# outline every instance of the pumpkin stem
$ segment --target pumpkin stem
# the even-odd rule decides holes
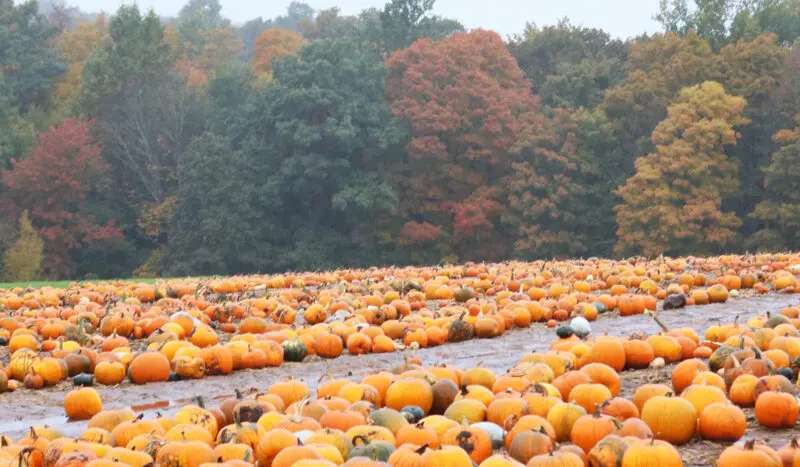
[[[755,443],[755,439],[751,439],[747,441],[746,441],[744,445],[744,449],[750,451],[754,449]]]
[[[421,455],[428,449],[429,445],[428,443],[424,444],[420,447],[420,448],[415,451],[416,454]]]
[[[204,401],[203,400],[201,396],[196,396],[195,399],[199,407],[205,409]]]
[[[663,332],[667,333],[670,331],[669,329],[658,317],[655,312],[649,310],[645,313],[647,314],[656,322],[663,331]]]
[[[357,446],[356,440],[361,440],[364,445],[368,445],[369,444],[369,440],[366,436],[362,435],[355,435],[352,440],[352,445]]]

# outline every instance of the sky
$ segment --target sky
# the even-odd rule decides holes
[[[505,37],[522,32],[527,21],[541,26],[555,24],[561,17],[568,17],[573,24],[601,28],[615,37],[628,38],[646,32],[658,32],[659,26],[651,19],[658,9],[658,0],[437,0],[434,13],[446,17],[458,19],[469,29],[480,27],[496,31]],[[219,0],[223,6],[223,14],[235,23],[241,23],[260,16],[266,19],[283,14],[291,0]],[[355,14],[366,8],[373,7],[381,8],[386,0],[304,0],[314,8],[322,9],[338,6],[344,14]],[[134,0],[67,0],[69,4],[75,5],[88,12],[114,12],[122,3],[131,4]],[[187,0],[135,0],[137,4],[144,9],[154,8],[161,15],[174,17]]]

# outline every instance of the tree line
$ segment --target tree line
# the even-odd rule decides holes
[[[434,0],[395,0],[349,17],[336,8],[319,11],[294,1],[283,16],[235,25],[225,18],[218,0],[190,0],[174,19],[124,5],[111,15],[84,13],[60,1],[0,1],[0,241],[7,279],[204,275],[395,264],[591,256],[712,254],[727,251],[797,249],[800,245],[800,45],[800,0],[663,0],[654,15],[664,32],[622,40],[596,28],[573,25],[566,19],[548,27],[531,24],[509,39],[487,30],[467,30],[457,21],[432,14]]]

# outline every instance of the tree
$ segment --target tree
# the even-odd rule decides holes
[[[176,275],[202,274],[206,275],[242,272],[255,252],[252,241],[260,238],[246,211],[250,205],[246,196],[247,191],[242,189],[237,182],[242,168],[241,154],[233,151],[227,138],[208,133],[204,133],[193,141],[184,153],[180,156],[178,165],[179,183],[175,212],[172,218],[165,266],[169,274]]]
[[[98,109],[104,106],[108,107],[110,99],[131,81],[141,81],[143,77],[162,75],[172,69],[178,59],[178,52],[165,38],[165,30],[155,12],[151,10],[146,16],[142,16],[137,6],[121,6],[109,23],[109,37],[85,64],[82,74],[82,83],[79,108],[83,113],[94,116]]]
[[[305,42],[299,35],[284,29],[278,28],[272,28],[264,31],[257,37],[251,62],[254,73],[260,77],[267,81],[272,74],[272,64],[274,59],[290,54],[296,54]]]
[[[360,34],[365,41],[376,46],[381,53],[387,58],[395,51],[405,49],[419,39],[428,38],[435,40],[442,40],[454,33],[464,31],[464,26],[454,20],[446,19],[430,14],[436,0],[389,0],[383,10],[371,9],[364,10],[360,16],[362,25]]]
[[[41,107],[47,104],[50,90],[54,79],[63,73],[65,68],[59,61],[56,49],[52,45],[52,41],[58,33],[58,29],[50,24],[44,16],[39,14],[37,1],[28,0],[15,6],[13,0],[0,0],[0,72],[10,93],[12,107],[17,107],[23,115],[33,107]]]
[[[504,230],[499,222],[505,211],[506,188],[504,182],[513,167],[508,153],[516,143],[521,131],[536,121],[537,99],[530,93],[530,85],[498,34],[476,29],[469,33],[459,33],[438,42],[423,38],[404,50],[395,53],[387,64],[389,71],[387,90],[393,113],[410,125],[412,138],[407,147],[408,157],[397,175],[401,194],[400,213],[407,223],[400,241],[408,242],[417,235],[411,235],[419,226],[427,232],[443,232],[454,255],[476,259],[501,257],[509,242],[503,242]]]
[[[122,236],[111,220],[103,225],[96,224],[94,216],[86,213],[85,201],[101,180],[106,166],[101,155],[103,147],[92,139],[91,130],[92,122],[71,117],[40,136],[29,157],[19,161],[11,159],[12,169],[2,171],[2,179],[6,190],[3,194],[2,207],[7,218],[18,219],[23,211],[28,210],[33,224],[45,243],[45,256],[44,270],[47,275],[63,277],[69,270],[69,254],[95,241]]]
[[[360,18],[353,16],[342,16],[339,7],[333,7],[328,9],[320,10],[314,19],[300,22],[298,25],[298,31],[306,40],[337,39],[341,39],[354,36],[358,31],[361,26]]]
[[[235,37],[232,28],[225,28],[199,32],[203,39],[203,46],[200,51],[190,44],[183,48],[183,54],[177,65],[177,69],[186,79],[187,84],[190,89],[198,89],[204,87],[221,70],[231,67],[236,60],[240,58],[243,52],[243,45],[239,39]]]
[[[623,171],[628,177],[634,173],[634,161],[638,156],[652,152],[653,147],[649,137],[657,124],[667,116],[667,108],[682,88],[696,85],[714,77],[716,64],[712,50],[706,42],[693,31],[683,36],[672,33],[639,39],[631,48],[626,66],[627,76],[624,82],[605,93],[603,109],[615,126],[615,133],[627,160]]]
[[[9,162],[11,158],[21,158],[27,150],[36,140],[36,132],[32,123],[22,118],[18,113],[17,108],[13,106],[9,89],[0,75],[0,128],[4,129],[0,134],[0,169],[9,167]]]
[[[593,108],[602,102],[605,91],[621,83],[625,76],[623,66],[627,57],[627,46],[619,40],[612,40],[608,34],[601,30],[574,26],[566,19],[560,21],[557,25],[540,28],[528,23],[523,34],[514,38],[509,44],[509,49],[531,81],[533,93],[538,95],[545,106],[574,108],[581,107]]]
[[[758,229],[753,237],[753,241],[749,246],[776,251],[781,250],[796,250],[800,244],[800,197],[796,189],[800,180],[800,113],[796,118],[798,125],[792,130],[786,129],[776,132],[773,138],[780,148],[773,154],[771,164],[764,169],[765,197],[757,204],[751,215],[758,223]]]
[[[636,161],[637,172],[617,191],[624,203],[617,207],[618,237],[617,250],[621,253],[637,252],[650,256],[661,254],[693,254],[712,253],[732,241],[741,222],[734,212],[724,210],[723,201],[736,194],[738,187],[736,162],[725,154],[726,147],[736,144],[737,136],[736,127],[746,124],[748,120],[742,116],[746,103],[745,99],[728,95],[719,83],[707,82],[681,90],[677,101],[668,108],[668,117],[657,126],[652,136],[656,151]]]
[[[178,17],[178,30],[181,44],[188,44],[188,49],[197,53],[203,50],[211,42],[210,33],[215,30],[227,28],[230,22],[221,16],[222,7],[218,0],[190,0],[180,11]]]
[[[613,137],[613,129],[602,113],[579,110],[556,109],[552,118],[542,119],[540,125],[527,127],[522,133],[517,144],[512,151],[515,160],[513,173],[508,179],[509,195],[508,202],[509,212],[505,219],[516,230],[515,256],[527,259],[575,257],[585,255],[608,255],[612,251],[615,227],[613,210],[616,200],[612,192],[619,182],[620,168],[613,158],[616,142]]]
[[[778,44],[774,34],[758,36],[751,41],[742,40],[724,47],[717,58],[718,66],[718,74],[716,80],[725,86],[727,92],[745,98],[748,104],[743,115],[751,121],[748,125],[740,129],[741,137],[737,145],[729,150],[729,155],[738,162],[740,186],[739,194],[729,205],[746,221],[742,232],[749,236],[756,228],[748,222],[751,218],[746,217],[763,198],[763,170],[770,162],[770,155],[775,152],[776,147],[769,137],[784,126],[792,122],[780,117],[780,105],[776,105],[771,97],[786,79],[788,49]]]
[[[63,61],[68,64],[68,70],[60,79],[56,85],[56,93],[57,99],[61,105],[70,106],[80,91],[82,83],[82,73],[83,65],[108,38],[108,22],[105,15],[101,13],[91,22],[81,22],[73,29],[64,30],[56,43]]]
[[[41,270],[44,246],[44,242],[38,235],[32,225],[27,210],[22,212],[19,219],[19,236],[13,246],[5,251],[3,256],[4,272],[4,277],[8,280],[14,282],[20,282],[31,281],[37,279]]]
[[[349,40],[326,40],[311,43],[301,49],[298,56],[288,55],[274,62],[274,80],[247,106],[249,113],[243,121],[245,128],[231,130],[245,155],[247,169],[236,184],[258,188],[253,197],[263,219],[258,232],[267,251],[258,257],[269,258],[269,268],[323,268],[381,263],[381,249],[376,246],[386,223],[394,220],[397,198],[387,178],[388,169],[404,143],[402,127],[393,117],[385,102],[386,70],[382,59],[375,50]]]

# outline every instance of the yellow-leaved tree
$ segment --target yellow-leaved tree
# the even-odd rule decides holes
[[[742,116],[746,103],[744,98],[728,95],[719,83],[708,81],[701,84],[682,89],[674,103],[668,107],[668,117],[657,125],[651,136],[656,151],[636,160],[636,172],[617,192],[623,202],[616,207],[618,230],[617,252],[623,254],[639,253],[650,256],[665,254],[711,253],[733,240],[741,222],[735,213],[724,211],[723,204],[725,199],[736,194],[738,188],[737,165],[725,152],[726,146],[736,145],[738,135],[735,127],[747,124],[749,120]]]
[[[8,249],[4,252],[4,274],[6,279],[15,282],[29,281],[37,279],[41,271],[43,257],[44,243],[33,227],[29,218],[27,210],[22,212],[19,221],[19,236],[15,243]]]

